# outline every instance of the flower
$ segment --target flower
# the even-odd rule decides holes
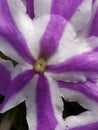
[[[6,95],[8,88],[9,85],[11,81],[11,75],[13,71],[14,68],[11,62],[9,61],[2,60],[0,57],[0,94],[5,95]]]
[[[74,0],[76,1],[70,0],[71,1],[67,0],[52,0],[44,1],[46,0],[41,0],[41,3],[40,0],[23,0],[25,3],[27,11],[27,14],[33,19],[34,17],[38,17],[47,14],[55,14],[63,16],[66,19],[73,25],[75,29],[78,33],[79,36],[79,34],[88,36],[89,35],[93,35],[98,36],[98,27],[96,23],[98,22],[97,16],[98,14],[98,1],[96,0]]]
[[[97,112],[98,106],[97,84],[98,62],[97,58],[98,40],[96,37],[89,37],[85,39],[78,37],[76,31],[67,20],[63,17],[59,15],[47,15],[33,19],[33,20],[26,14],[26,10],[24,6],[21,1],[17,0],[1,0],[0,3],[0,50],[5,54],[13,59],[19,63],[15,68],[12,75],[12,79],[8,88],[3,104],[1,104],[0,108],[2,113],[14,107],[24,101],[25,101],[27,110],[27,119],[29,130],[65,130],[63,129],[72,130],[81,129],[86,127],[94,129],[94,128],[98,128],[98,116]],[[62,117],[63,105],[62,101],[61,96],[63,96],[65,100],[78,102],[78,103],[89,111],[79,114],[81,115],[67,117],[65,121]]]
[[[66,0],[60,1],[62,0],[52,0],[44,1],[46,0],[41,0],[41,3],[40,0],[23,0],[25,3],[28,15],[32,18],[41,16],[47,14],[57,14],[62,16],[66,19],[70,21],[71,24],[75,27],[76,31],[80,31],[83,27],[84,29],[85,24],[86,24],[90,21],[91,15],[92,11],[91,13],[92,5],[92,0],[74,0],[76,1],[70,0],[71,1]],[[83,20],[84,19],[86,20]]]

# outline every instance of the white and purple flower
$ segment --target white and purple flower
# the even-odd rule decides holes
[[[12,74],[14,69],[13,64],[9,61],[2,60],[0,57],[0,94],[5,95],[6,95],[8,88],[8,87],[10,84],[12,75],[10,74]]]
[[[84,129],[91,130],[98,128],[98,116],[97,112],[98,108],[98,57],[98,41],[97,36],[98,31],[97,20],[97,10],[94,18],[93,16],[93,22],[90,27],[91,28],[86,29],[89,37],[84,38],[79,34],[79,38],[77,33],[79,30],[81,35],[85,32],[84,28],[91,19],[92,9],[92,0],[77,0],[74,2],[65,0],[63,5],[60,0],[51,0],[51,3],[47,3],[48,8],[43,8],[41,4],[44,2],[46,2],[42,0],[42,3],[36,0],[34,6],[30,4],[34,1],[26,1],[27,12],[29,15],[26,14],[26,8],[20,0],[0,0],[0,50],[5,54],[11,58],[18,62],[18,64],[12,72],[7,65],[7,69],[4,63],[0,62],[0,70],[5,76],[0,75],[0,90],[5,96],[4,102],[0,107],[2,113],[14,107],[24,101],[26,105],[27,111],[27,119],[29,130],[80,130]],[[68,101],[75,101],[89,111],[87,111],[76,116],[69,116],[64,120],[62,117],[63,105],[62,101],[61,96]],[[49,13],[53,11],[52,15],[44,15],[47,9]],[[85,2],[89,7],[90,8],[85,8]],[[79,7],[79,12],[76,11]],[[85,18],[83,22],[81,20]],[[30,19],[35,17],[35,19]],[[5,80],[7,80],[6,85]]]

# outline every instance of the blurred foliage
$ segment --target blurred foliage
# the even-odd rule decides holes
[[[0,51],[0,58],[5,59],[3,60],[8,60],[12,61],[12,62],[15,67],[18,63],[12,59],[5,55]]]
[[[26,109],[24,101],[23,103],[22,103],[14,108],[4,113],[5,114],[0,114],[0,126],[2,123],[3,122],[5,121],[5,119],[8,120],[11,124],[11,126],[9,130],[28,130],[28,127],[26,119]]]
[[[8,123],[9,121],[11,125],[10,129],[6,129],[9,130],[28,130],[28,127],[26,119],[26,109],[24,101],[23,103],[22,103],[14,108],[2,114],[0,112],[0,128],[1,126],[1,125],[8,121]],[[3,60],[8,60],[12,61],[12,62],[15,67],[18,63],[12,59],[5,55],[0,51],[0,58],[5,59]],[[0,94],[0,105],[3,101],[4,99],[4,96]],[[2,130],[1,128],[0,130]]]

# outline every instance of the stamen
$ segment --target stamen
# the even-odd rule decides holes
[[[34,64],[33,68],[36,72],[43,73],[44,72],[46,68],[47,62],[45,59],[41,58],[39,58]]]

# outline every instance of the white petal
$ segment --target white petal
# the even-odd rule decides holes
[[[15,22],[19,29],[22,33],[27,42],[29,48],[35,59],[38,58],[39,54],[39,43],[42,36],[47,26],[49,20],[49,16],[38,18],[40,19],[36,19],[32,21],[26,13],[25,8],[22,2],[17,0],[9,0],[9,5],[11,12],[12,15]]]
[[[21,0],[24,4],[26,7],[26,0]]]
[[[37,114],[36,109],[36,89],[38,77],[38,75],[36,75],[30,83],[28,87],[25,92],[27,93],[26,100],[26,110],[27,108],[26,112],[27,110],[27,115],[26,116],[29,128],[29,130],[33,130],[31,129],[36,130],[37,120],[36,112]]]
[[[91,50],[97,46],[95,45],[91,47],[87,41],[88,41],[88,39],[84,40],[86,39],[78,39],[77,40],[75,31],[70,24],[68,24],[65,28],[65,30],[61,38],[59,46],[57,51],[55,55],[48,60],[48,64],[55,64],[63,62],[68,59],[76,55],[78,55]]]
[[[4,65],[7,69],[8,71],[12,73],[14,69],[14,67],[11,61],[8,60],[4,60],[0,58],[0,64]]]
[[[93,22],[96,12],[96,11],[98,7],[98,0],[96,0],[92,6],[91,12],[91,16],[87,24],[82,28],[78,34],[79,37],[87,37],[89,33],[89,31],[91,27],[92,22]],[[83,21],[83,20],[82,19],[82,21]]]
[[[30,46],[31,45],[33,40],[32,35],[33,37],[34,30],[33,26],[32,21],[26,13],[26,10],[24,5],[22,1],[18,0],[8,0],[8,4],[10,9],[10,11],[15,23],[25,39],[28,45],[29,48]]]
[[[33,66],[29,64],[24,63],[26,64],[23,65],[19,64],[15,66],[14,70],[13,68],[12,79],[16,77],[18,74],[22,72],[30,69],[30,70],[33,69]]]
[[[35,58],[35,59],[39,58],[40,48],[40,41],[47,27],[48,23],[50,19],[50,16],[48,15],[40,17],[38,19],[34,19],[33,21],[34,31],[32,35],[32,43],[30,42],[29,41],[30,45],[30,50],[32,51],[33,55]]]
[[[50,0],[40,0],[42,1],[38,0],[34,0],[34,5],[35,17],[38,17],[46,14],[50,14],[51,13],[51,9],[52,1]],[[44,6],[43,7],[43,5],[44,5]]]
[[[63,119],[62,119],[63,105],[63,104],[60,93],[59,94],[59,89],[57,83],[54,81],[56,80],[54,80],[50,77],[47,75],[46,75],[48,79],[49,87],[50,85],[50,90],[51,98],[54,110],[55,114],[56,117],[59,123],[61,123]]]
[[[14,48],[2,37],[0,35],[0,49],[4,54],[17,62],[21,64],[24,64],[26,62],[22,59],[24,58],[21,58]]]
[[[2,60],[0,57],[0,94],[4,95],[5,96],[8,90],[10,82],[11,82],[13,70],[14,70],[14,67],[11,61],[6,60]]]
[[[48,64],[52,64],[64,61],[65,59],[65,55],[67,58],[66,53],[67,53],[72,50],[69,49],[73,46],[71,45],[75,45],[74,44],[73,42],[76,37],[76,33],[74,29],[71,25],[70,23],[66,23],[68,24],[66,25],[63,33],[58,47],[56,54],[52,55],[54,56],[50,58],[48,62]]]
[[[81,30],[80,29],[84,27],[85,24],[89,22],[91,15],[91,14],[92,0],[83,0],[82,4],[80,5],[72,17],[70,21],[74,27],[77,32]]]
[[[52,77],[54,80],[59,81],[71,82],[75,83],[79,82],[83,82],[86,81],[87,77],[87,74],[86,74],[82,72],[69,72],[58,74],[54,73],[56,74],[52,73],[46,72],[48,76]]]

